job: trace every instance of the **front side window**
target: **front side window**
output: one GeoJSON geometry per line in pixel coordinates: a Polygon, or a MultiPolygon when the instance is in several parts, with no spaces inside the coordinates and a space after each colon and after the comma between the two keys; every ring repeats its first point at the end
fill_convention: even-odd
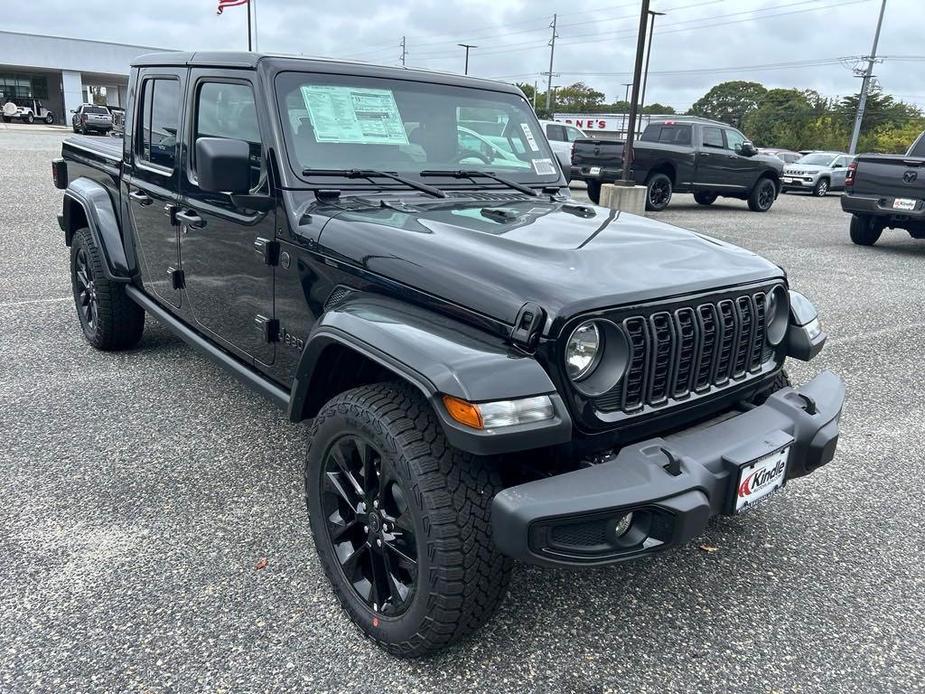
{"type": "Polygon", "coordinates": [[[737,131],[729,129],[725,130],[726,138],[726,146],[727,148],[736,152],[741,152],[742,146],[745,141],[745,137],[737,131]]]}
{"type": "Polygon", "coordinates": [[[567,138],[569,142],[573,142],[580,139],[585,139],[586,135],[576,128],[570,126],[566,126],[567,138]]]}
{"type": "Polygon", "coordinates": [[[215,137],[241,140],[247,142],[250,150],[251,170],[251,188],[257,187],[263,168],[263,151],[253,90],[250,85],[238,83],[208,82],[200,86],[197,97],[195,129],[195,140],[201,137],[215,137]]]}
{"type": "Polygon", "coordinates": [[[172,79],[150,79],[145,81],[143,87],[139,152],[141,158],[150,163],[170,169],[175,168],[180,103],[179,94],[179,81],[172,79]]]}
{"type": "Polygon", "coordinates": [[[520,181],[553,181],[560,175],[545,135],[527,101],[515,94],[484,89],[382,78],[286,72],[276,76],[277,96],[290,164],[305,179],[311,179],[313,170],[348,172],[353,169],[370,169],[413,175],[426,172],[488,171],[520,181]]]}
{"type": "Polygon", "coordinates": [[[723,134],[721,129],[717,127],[703,127],[702,131],[703,143],[703,147],[723,148],[724,146],[723,134]]]}

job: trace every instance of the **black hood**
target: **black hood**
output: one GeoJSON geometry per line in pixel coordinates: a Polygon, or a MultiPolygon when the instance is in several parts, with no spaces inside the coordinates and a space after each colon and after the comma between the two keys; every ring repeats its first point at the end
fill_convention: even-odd
{"type": "Polygon", "coordinates": [[[744,249],[654,220],[594,206],[561,201],[494,196],[502,200],[452,199],[406,205],[398,201],[390,207],[377,207],[378,201],[334,214],[321,233],[320,244],[324,252],[361,266],[366,270],[512,325],[522,304],[532,301],[547,310],[546,335],[558,321],[585,311],[675,296],[783,276],[779,267],[744,249]]]}

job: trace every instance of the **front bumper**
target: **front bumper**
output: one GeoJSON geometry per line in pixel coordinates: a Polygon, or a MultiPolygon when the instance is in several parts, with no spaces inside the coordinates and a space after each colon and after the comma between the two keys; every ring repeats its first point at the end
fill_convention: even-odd
{"type": "Polygon", "coordinates": [[[819,176],[794,176],[786,174],[782,174],[780,178],[782,190],[790,190],[813,189],[818,181],[819,176]]]}
{"type": "Polygon", "coordinates": [[[845,397],[845,385],[835,374],[825,371],[799,389],[785,388],[771,395],[765,404],[711,426],[697,428],[627,446],[608,462],[505,489],[493,499],[492,518],[495,543],[504,554],[524,562],[556,566],[595,566],[626,560],[688,541],[702,532],[710,517],[732,511],[739,466],[785,446],[791,447],[786,478],[791,479],[813,472],[833,459],[838,437],[838,423],[845,397]],[[614,521],[632,510],[634,520],[630,531],[618,536],[614,521]]]}

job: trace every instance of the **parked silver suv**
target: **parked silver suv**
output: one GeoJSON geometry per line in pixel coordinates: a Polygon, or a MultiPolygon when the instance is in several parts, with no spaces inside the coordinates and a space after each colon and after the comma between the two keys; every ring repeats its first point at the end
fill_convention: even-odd
{"type": "Polygon", "coordinates": [[[113,121],[111,113],[107,107],[91,104],[83,104],[73,111],[72,122],[72,128],[75,133],[85,134],[96,132],[107,134],[113,129],[113,121]]]}
{"type": "Polygon", "coordinates": [[[849,164],[853,157],[845,153],[837,152],[810,152],[792,164],[787,165],[783,170],[781,178],[782,188],[784,192],[798,190],[810,191],[813,195],[821,197],[826,195],[829,190],[839,190],[844,189],[845,179],[849,164]]]}

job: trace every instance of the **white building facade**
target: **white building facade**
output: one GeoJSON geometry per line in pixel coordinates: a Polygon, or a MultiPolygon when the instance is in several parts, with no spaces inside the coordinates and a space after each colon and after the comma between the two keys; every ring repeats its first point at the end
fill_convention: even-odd
{"type": "Polygon", "coordinates": [[[36,98],[54,113],[54,123],[69,124],[71,112],[85,102],[102,101],[111,106],[124,107],[130,63],[139,55],[168,49],[60,37],[0,31],[0,104],[11,98],[36,98]]]}

